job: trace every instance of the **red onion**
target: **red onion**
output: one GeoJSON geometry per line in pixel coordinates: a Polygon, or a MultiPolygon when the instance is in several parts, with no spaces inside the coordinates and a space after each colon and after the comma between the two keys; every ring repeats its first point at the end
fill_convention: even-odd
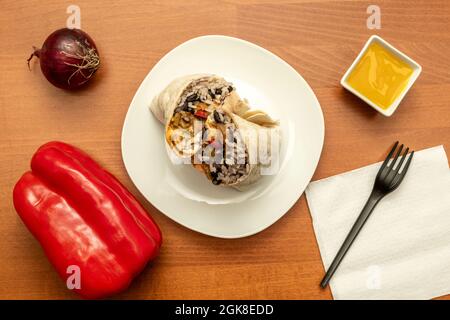
{"type": "Polygon", "coordinates": [[[100,58],[95,44],[88,34],[78,29],[73,29],[63,28],[52,33],[45,41],[41,49],[37,49],[33,47],[35,51],[33,52],[28,60],[28,67],[31,59],[35,56],[39,58],[41,69],[47,80],[57,87],[70,90],[76,89],[84,85],[89,81],[100,66],[100,58]]]}

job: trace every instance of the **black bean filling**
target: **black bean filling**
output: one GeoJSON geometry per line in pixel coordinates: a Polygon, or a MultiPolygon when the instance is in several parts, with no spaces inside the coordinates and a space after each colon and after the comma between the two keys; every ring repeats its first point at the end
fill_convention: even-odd
{"type": "Polygon", "coordinates": [[[215,123],[219,126],[225,126],[223,137],[224,141],[221,141],[220,148],[216,149],[216,154],[210,158],[208,162],[212,183],[216,185],[223,184],[233,184],[249,171],[248,158],[248,154],[239,132],[236,128],[230,117],[224,113],[219,109],[213,111],[213,116],[215,123]],[[223,157],[223,153],[225,153],[225,160],[223,157]]]}
{"type": "MultiPolygon", "coordinates": [[[[209,157],[202,157],[202,162],[209,173],[213,184],[215,185],[226,184],[231,184],[237,181],[241,177],[248,172],[249,168],[247,151],[243,143],[239,144],[237,139],[240,135],[230,117],[221,110],[217,109],[217,105],[221,105],[225,99],[234,89],[230,83],[224,82],[212,83],[201,80],[192,84],[186,89],[179,102],[177,107],[174,111],[173,117],[178,118],[177,114],[181,113],[181,118],[180,123],[184,125],[184,120],[186,113],[194,115],[202,121],[206,121],[206,117],[214,121],[217,127],[231,127],[231,133],[222,130],[224,142],[216,143],[220,148],[213,149],[213,156],[209,157]],[[228,148],[233,151],[234,163],[228,163],[223,158],[223,152],[228,157],[230,152],[225,152],[228,148]],[[238,161],[243,159],[245,160],[242,164],[238,161]],[[221,158],[221,162],[216,160],[221,158]]],[[[207,147],[211,142],[205,140],[207,135],[205,133],[208,130],[203,125],[204,135],[202,146],[207,147]]]]}
{"type": "Polygon", "coordinates": [[[222,124],[224,120],[224,119],[223,115],[215,110],[213,114],[215,122],[219,124],[222,124]]]}
{"type": "Polygon", "coordinates": [[[229,83],[224,81],[219,81],[216,83],[211,83],[204,80],[199,81],[195,82],[186,88],[185,93],[180,99],[177,107],[174,111],[174,114],[181,111],[186,111],[194,114],[196,110],[199,103],[203,103],[208,106],[214,103],[220,105],[230,93],[234,90],[233,86],[229,83]]]}

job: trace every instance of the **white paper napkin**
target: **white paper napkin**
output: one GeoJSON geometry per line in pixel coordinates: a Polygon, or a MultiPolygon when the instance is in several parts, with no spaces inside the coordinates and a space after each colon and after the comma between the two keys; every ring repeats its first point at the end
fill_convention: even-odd
{"type": "MultiPolygon", "coordinates": [[[[408,172],[399,188],[380,201],[353,244],[330,282],[332,292],[335,299],[428,299],[450,293],[450,171],[443,145],[416,152],[408,172]]],[[[374,179],[382,162],[311,183],[306,190],[307,199],[313,221],[314,228],[324,266],[328,268],[364,205],[372,189],[374,179]]]]}

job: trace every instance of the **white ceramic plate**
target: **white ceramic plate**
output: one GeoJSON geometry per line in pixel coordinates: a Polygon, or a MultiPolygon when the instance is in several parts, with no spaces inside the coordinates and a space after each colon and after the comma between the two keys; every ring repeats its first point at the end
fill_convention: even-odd
{"type": "Polygon", "coordinates": [[[163,57],[147,75],[133,98],[126,117],[122,134],[122,156],[129,175],[139,190],[152,205],[172,219],[188,228],[212,236],[224,238],[236,238],[248,236],[264,230],[283,216],[303,193],[315,170],[321,153],[324,137],[324,123],[321,108],[313,92],[306,82],[290,65],[274,54],[250,42],[226,36],[204,36],[192,39],[178,46],[163,57]],[[280,171],[274,176],[266,176],[244,192],[213,185],[188,165],[172,165],[165,150],[163,126],[153,116],[148,108],[152,99],[176,77],[195,73],[208,73],[217,74],[234,83],[240,96],[249,100],[250,105],[268,112],[272,117],[279,119],[282,132],[280,171]]]}

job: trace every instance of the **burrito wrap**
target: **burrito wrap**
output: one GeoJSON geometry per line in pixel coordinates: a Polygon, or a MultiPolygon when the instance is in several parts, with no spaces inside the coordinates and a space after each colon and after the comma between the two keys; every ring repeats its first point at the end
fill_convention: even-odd
{"type": "MultiPolygon", "coordinates": [[[[173,122],[173,118],[180,108],[185,112],[184,110],[189,109],[192,104],[188,102],[191,92],[200,87],[200,93],[196,94],[201,96],[205,90],[203,86],[214,89],[219,87],[221,94],[215,101],[206,101],[207,110],[211,113],[217,111],[227,119],[227,115],[231,120],[232,124],[234,124],[245,148],[246,155],[245,172],[233,180],[222,183],[219,185],[231,186],[237,188],[250,184],[260,179],[262,164],[254,161],[249,163],[249,160],[252,156],[246,153],[249,151],[258,153],[261,141],[261,135],[267,135],[261,142],[266,144],[267,155],[272,156],[271,139],[272,133],[276,133],[277,141],[279,137],[278,123],[274,121],[266,114],[258,110],[257,114],[262,114],[263,122],[266,126],[248,121],[242,117],[246,114],[253,115],[247,102],[241,99],[231,84],[221,77],[213,75],[203,74],[197,74],[180,77],[174,80],[158,95],[154,98],[150,106],[151,110],[155,116],[165,127],[166,143],[171,149],[175,149],[173,142],[167,138],[173,122]]],[[[214,175],[213,168],[210,171],[206,166],[193,165],[198,169],[204,173],[215,185],[214,178],[210,175],[214,175]]],[[[237,168],[242,171],[242,166],[237,165],[230,170],[237,168]]],[[[206,125],[211,120],[206,120],[206,125]]]]}

